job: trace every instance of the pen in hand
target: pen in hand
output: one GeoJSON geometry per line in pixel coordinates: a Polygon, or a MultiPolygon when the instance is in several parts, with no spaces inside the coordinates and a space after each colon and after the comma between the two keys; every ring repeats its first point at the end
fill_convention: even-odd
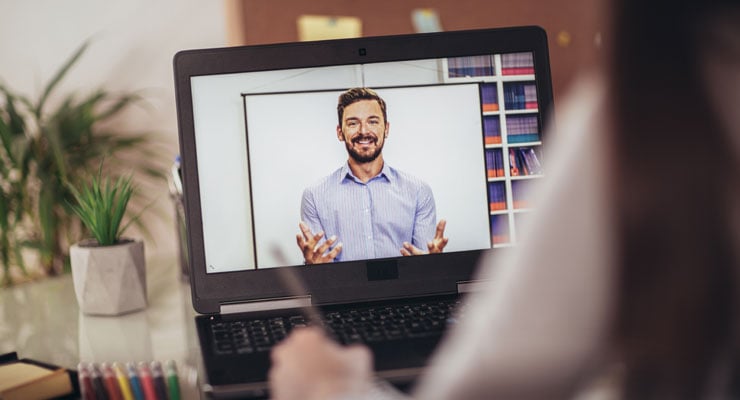
{"type": "MultiPolygon", "coordinates": [[[[287,267],[290,265],[281,248],[277,246],[272,246],[272,253],[275,258],[282,267],[275,268],[282,284],[291,296],[300,297],[304,297],[309,295],[308,289],[301,277],[299,276],[296,267],[287,267]]],[[[301,311],[307,323],[317,327],[326,333],[322,321],[324,321],[322,314],[318,308],[312,304],[307,305],[309,306],[301,307],[301,311]]]]}

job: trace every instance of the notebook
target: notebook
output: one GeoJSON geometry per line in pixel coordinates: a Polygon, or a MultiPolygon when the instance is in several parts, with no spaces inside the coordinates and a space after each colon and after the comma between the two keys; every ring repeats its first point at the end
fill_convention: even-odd
{"type": "Polygon", "coordinates": [[[413,383],[447,326],[454,323],[461,293],[475,285],[472,278],[480,252],[517,245],[516,228],[532,206],[517,199],[524,187],[543,178],[542,127],[553,107],[546,34],[540,27],[507,28],[181,51],[174,57],[174,68],[192,294],[204,371],[201,378],[204,392],[212,398],[266,396],[270,347],[297,326],[315,323],[342,342],[364,342],[374,351],[376,374],[399,384],[413,383]],[[385,115],[378,116],[379,100],[363,100],[372,109],[356,121],[364,136],[356,141],[349,130],[350,103],[339,112],[338,97],[353,88],[369,88],[385,102],[385,115]],[[296,235],[305,239],[324,230],[321,244],[334,235],[343,247],[332,261],[308,266],[296,235]],[[349,168],[350,150],[366,162],[382,146],[383,171],[366,183],[349,168]],[[400,240],[412,242],[421,252],[434,237],[437,221],[447,221],[443,236],[449,239],[442,253],[402,256],[400,240]],[[323,314],[323,322],[308,321],[307,306],[323,314]],[[362,329],[338,327],[333,323],[365,321],[362,329]],[[305,220],[311,233],[302,237],[299,222],[305,220]],[[412,312],[437,318],[413,319],[412,312]],[[434,333],[416,331],[434,325],[434,333]]]}

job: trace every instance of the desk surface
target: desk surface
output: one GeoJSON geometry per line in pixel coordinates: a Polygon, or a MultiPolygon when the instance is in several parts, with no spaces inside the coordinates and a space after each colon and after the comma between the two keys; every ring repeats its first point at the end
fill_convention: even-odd
{"type": "Polygon", "coordinates": [[[71,275],[22,284],[15,287],[0,289],[0,353],[16,351],[20,357],[30,358],[74,369],[79,362],[93,362],[171,360],[177,361],[184,399],[196,399],[200,397],[197,382],[197,368],[200,358],[193,318],[195,314],[191,302],[189,285],[180,279],[177,262],[149,262],[147,269],[148,307],[144,310],[116,317],[99,317],[83,315],[80,311],[75,297],[71,275]]]}

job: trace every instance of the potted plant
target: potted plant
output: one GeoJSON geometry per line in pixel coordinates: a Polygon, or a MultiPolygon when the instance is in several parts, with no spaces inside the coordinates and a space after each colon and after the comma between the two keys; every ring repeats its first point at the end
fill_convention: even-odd
{"type": "MultiPolygon", "coordinates": [[[[151,178],[140,182],[151,185],[162,184],[168,159],[160,156],[163,150],[153,138],[152,132],[130,131],[119,121],[141,111],[131,107],[146,104],[143,97],[136,93],[115,93],[101,87],[89,93],[80,93],[74,90],[60,93],[60,84],[82,56],[88,46],[86,42],[64,63],[43,88],[38,98],[34,99],[11,89],[0,76],[0,287],[38,278],[62,274],[69,271],[69,245],[79,240],[81,231],[79,221],[69,207],[69,185],[78,185],[92,166],[97,166],[104,157],[110,168],[133,165],[138,177],[151,178]]],[[[139,199],[133,199],[130,208],[140,208],[139,199]]]]}
{"type": "Polygon", "coordinates": [[[69,187],[75,201],[71,206],[73,210],[93,237],[71,246],[70,251],[72,273],[75,291],[80,309],[86,314],[101,315],[117,315],[142,309],[147,306],[147,296],[144,245],[142,241],[122,237],[122,233],[136,218],[130,219],[126,224],[122,224],[128,203],[134,192],[131,176],[121,176],[116,179],[104,178],[101,165],[96,176],[92,177],[90,182],[79,189],[69,187]]]}

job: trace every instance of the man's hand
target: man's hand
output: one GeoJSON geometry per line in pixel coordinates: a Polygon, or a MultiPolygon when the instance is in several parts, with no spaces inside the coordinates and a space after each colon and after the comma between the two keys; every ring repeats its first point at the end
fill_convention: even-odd
{"type": "Polygon", "coordinates": [[[410,243],[406,242],[403,243],[403,247],[400,251],[402,255],[406,256],[441,253],[447,244],[448,242],[448,238],[444,237],[444,230],[446,226],[446,222],[443,218],[437,225],[434,239],[427,243],[428,250],[424,251],[417,248],[410,243]]]}
{"type": "Polygon", "coordinates": [[[303,399],[325,399],[340,396],[360,395],[372,386],[372,355],[368,348],[360,345],[342,347],[328,339],[319,329],[309,327],[297,329],[285,340],[273,348],[271,355],[272,366],[269,372],[269,387],[272,398],[278,400],[303,399]]]}
{"type": "Polygon", "coordinates": [[[336,236],[329,237],[323,244],[319,245],[319,241],[323,238],[325,232],[320,232],[313,234],[305,222],[301,221],[299,225],[301,232],[296,237],[298,246],[303,254],[305,263],[309,264],[328,263],[333,261],[342,250],[342,243],[338,243],[335,247],[331,248],[337,240],[336,236]],[[326,253],[330,248],[330,252],[326,253]]]}

